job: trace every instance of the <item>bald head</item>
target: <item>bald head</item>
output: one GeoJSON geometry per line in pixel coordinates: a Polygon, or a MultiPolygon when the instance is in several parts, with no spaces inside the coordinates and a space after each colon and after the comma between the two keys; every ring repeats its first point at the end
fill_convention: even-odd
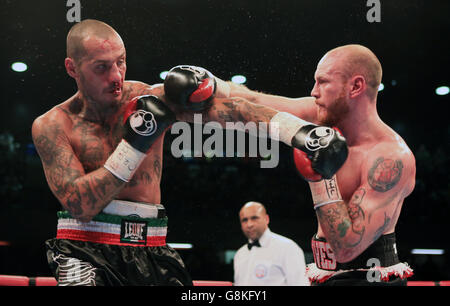
{"type": "Polygon", "coordinates": [[[254,211],[254,212],[262,215],[266,215],[267,213],[265,206],[262,204],[261,203],[252,201],[253,202],[248,202],[241,208],[240,213],[244,211],[250,210],[254,211]]]}
{"type": "Polygon", "coordinates": [[[119,34],[110,26],[103,22],[96,20],[90,19],[86,19],[74,25],[70,30],[67,36],[67,42],[66,46],[67,50],[67,56],[75,60],[75,62],[79,62],[86,54],[86,50],[84,42],[90,37],[94,37],[106,40],[112,37],[117,38],[123,44],[122,40],[119,34]]]}
{"type": "Polygon", "coordinates": [[[268,227],[269,221],[269,217],[264,206],[258,202],[247,202],[241,209],[239,214],[239,218],[241,223],[241,228],[245,236],[249,239],[253,241],[259,239],[263,234],[268,227]]]}
{"type": "Polygon", "coordinates": [[[338,47],[327,52],[318,65],[329,60],[334,60],[335,63],[334,68],[338,70],[346,80],[356,75],[360,75],[364,77],[367,85],[367,92],[370,97],[376,97],[382,76],[382,68],[380,62],[374,53],[369,49],[361,45],[352,44],[338,47]]]}

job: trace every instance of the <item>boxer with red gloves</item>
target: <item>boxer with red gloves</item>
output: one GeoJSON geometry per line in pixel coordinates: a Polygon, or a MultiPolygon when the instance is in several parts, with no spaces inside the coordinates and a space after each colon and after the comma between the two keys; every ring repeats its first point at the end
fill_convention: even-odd
{"type": "MultiPolygon", "coordinates": [[[[313,285],[406,285],[406,278],[413,274],[407,264],[400,262],[396,246],[395,229],[404,201],[414,188],[416,167],[414,156],[403,139],[381,119],[377,111],[377,96],[382,74],[381,64],[375,54],[366,47],[359,45],[347,45],[330,50],[319,62],[314,76],[315,82],[310,97],[298,98],[290,98],[253,91],[244,86],[229,83],[230,89],[227,94],[232,97],[241,97],[260,105],[267,106],[293,115],[318,125],[330,127],[326,129],[321,128],[310,134],[315,128],[305,128],[299,136],[303,145],[297,147],[303,151],[294,149],[294,157],[295,163],[302,177],[308,181],[318,222],[318,230],[312,241],[315,262],[309,266],[309,277],[313,285]],[[345,137],[348,149],[348,158],[336,173],[323,171],[328,167],[317,168],[314,156],[302,148],[311,145],[315,148],[328,143],[329,139],[342,137],[332,127],[338,128],[345,137]],[[315,133],[311,143],[304,140],[315,133]]],[[[337,155],[328,155],[331,164],[337,155]]],[[[216,91],[216,95],[221,95],[221,91],[216,91]]]]}

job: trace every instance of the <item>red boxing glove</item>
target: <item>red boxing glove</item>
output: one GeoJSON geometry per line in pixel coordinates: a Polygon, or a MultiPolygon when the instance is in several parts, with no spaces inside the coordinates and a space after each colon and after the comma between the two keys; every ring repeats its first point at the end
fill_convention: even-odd
{"type": "Polygon", "coordinates": [[[293,148],[293,152],[294,162],[299,173],[306,181],[309,181],[314,182],[322,180],[322,176],[312,169],[312,166],[311,161],[308,157],[306,153],[296,148],[293,148]]]}
{"type": "MultiPolygon", "coordinates": [[[[323,179],[322,175],[316,172],[312,167],[312,163],[311,159],[306,152],[303,151],[294,147],[293,153],[294,157],[294,162],[299,173],[304,179],[310,182],[315,182],[319,181],[323,179]]],[[[342,135],[341,131],[338,128],[334,127],[333,128],[341,137],[342,135]]]]}

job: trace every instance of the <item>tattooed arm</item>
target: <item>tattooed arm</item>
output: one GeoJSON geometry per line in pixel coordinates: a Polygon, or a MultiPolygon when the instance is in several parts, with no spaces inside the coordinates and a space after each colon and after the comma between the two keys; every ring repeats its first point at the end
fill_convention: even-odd
{"type": "MultiPolygon", "coordinates": [[[[382,235],[394,232],[404,198],[413,191],[415,179],[415,162],[412,153],[402,153],[392,148],[388,149],[385,146],[382,150],[376,149],[363,167],[361,184],[355,191],[347,204],[343,201],[321,206],[316,209],[320,230],[330,244],[336,256],[337,262],[348,262],[358,256],[382,235]]],[[[327,179],[316,183],[309,184],[325,184],[327,179]]]]}
{"type": "MultiPolygon", "coordinates": [[[[239,85],[231,82],[226,82],[230,87],[229,97],[238,97],[243,98],[252,103],[265,106],[284,112],[290,113],[305,120],[313,123],[317,123],[317,108],[315,104],[315,98],[313,97],[290,98],[282,96],[269,94],[250,89],[243,85],[239,85]]],[[[215,94],[219,98],[224,96],[219,92],[215,94]]]]}
{"type": "Polygon", "coordinates": [[[88,222],[106,206],[125,186],[125,182],[118,179],[107,170],[102,167],[88,174],[86,174],[82,165],[76,156],[71,146],[64,130],[64,123],[60,111],[54,108],[53,110],[35,120],[32,127],[32,135],[35,146],[40,156],[43,166],[46,179],[51,190],[63,206],[72,216],[84,222],[88,222]]]}
{"type": "Polygon", "coordinates": [[[226,122],[235,122],[237,121],[245,123],[252,122],[258,123],[259,122],[269,123],[272,117],[278,113],[278,111],[265,106],[252,103],[245,99],[236,97],[232,98],[215,98],[212,107],[203,113],[203,122],[214,121],[218,122],[225,127],[226,122]]]}

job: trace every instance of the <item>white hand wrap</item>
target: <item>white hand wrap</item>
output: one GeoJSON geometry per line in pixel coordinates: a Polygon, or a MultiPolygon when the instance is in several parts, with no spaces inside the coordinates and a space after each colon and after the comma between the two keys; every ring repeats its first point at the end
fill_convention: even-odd
{"type": "Polygon", "coordinates": [[[134,148],[123,139],[105,163],[104,166],[105,168],[118,178],[126,182],[129,182],[134,173],[147,155],[134,148]]]}
{"type": "Polygon", "coordinates": [[[313,124],[286,112],[278,112],[270,121],[270,137],[275,140],[280,141],[290,146],[292,146],[291,140],[301,127],[311,124],[313,124]]]}
{"type": "Polygon", "coordinates": [[[230,85],[228,84],[224,81],[219,78],[216,77],[216,86],[217,86],[215,95],[219,98],[228,98],[230,97],[231,89],[230,85]]]}
{"type": "Polygon", "coordinates": [[[335,175],[330,179],[324,179],[317,182],[309,182],[310,187],[311,191],[315,210],[322,206],[339,202],[343,201],[337,184],[336,175],[335,175]]]}

